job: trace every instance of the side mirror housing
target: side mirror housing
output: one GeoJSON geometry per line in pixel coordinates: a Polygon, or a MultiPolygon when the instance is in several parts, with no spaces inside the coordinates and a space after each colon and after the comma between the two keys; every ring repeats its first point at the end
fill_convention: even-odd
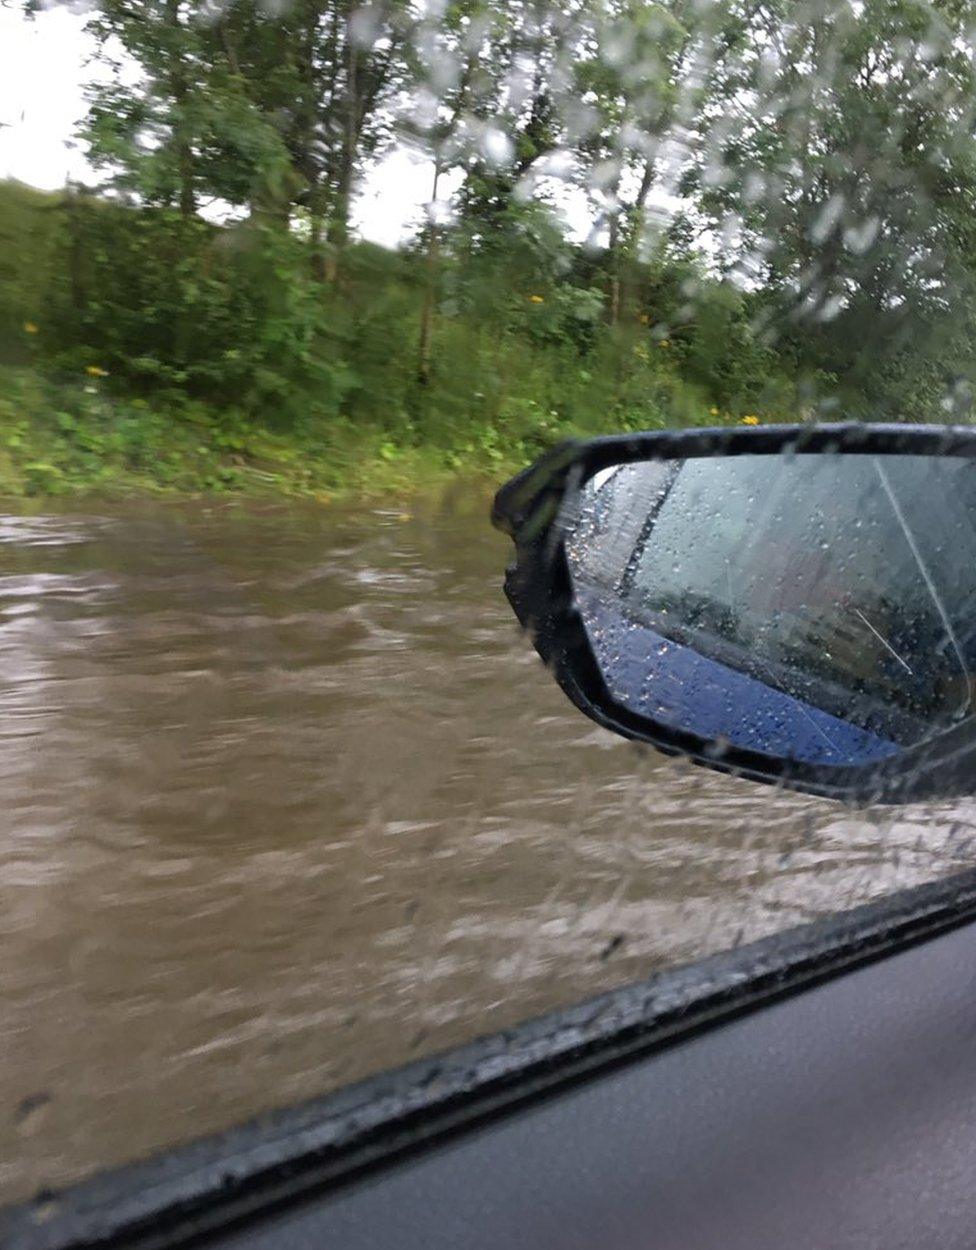
{"type": "Polygon", "coordinates": [[[517,558],[506,580],[507,596],[564,690],[580,710],[617,733],[746,777],[840,799],[898,802],[976,792],[976,433],[948,426],[819,426],[669,431],[564,445],[500,489],[492,519],[514,538],[517,558]]]}

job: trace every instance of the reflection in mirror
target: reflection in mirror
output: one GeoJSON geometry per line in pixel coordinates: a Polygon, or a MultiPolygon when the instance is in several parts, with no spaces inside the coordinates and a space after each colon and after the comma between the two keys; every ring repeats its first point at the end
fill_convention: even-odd
{"type": "Polygon", "coordinates": [[[715,742],[816,765],[861,765],[885,759],[956,724],[971,713],[976,662],[976,462],[962,457],[791,453],[641,462],[604,469],[583,486],[577,519],[566,541],[576,602],[610,695],[630,711],[715,742]]]}

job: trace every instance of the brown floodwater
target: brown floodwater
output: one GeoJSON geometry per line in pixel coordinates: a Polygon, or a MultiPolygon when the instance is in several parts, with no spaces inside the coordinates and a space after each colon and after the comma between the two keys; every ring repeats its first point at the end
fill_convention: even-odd
{"type": "Polygon", "coordinates": [[[341,512],[323,507],[148,505],[0,516],[0,1194],[8,1201],[301,1099],[651,972],[947,871],[971,858],[972,804],[874,814],[775,792],[641,751],[596,728],[565,701],[518,632],[499,587],[509,547],[486,523],[487,499],[463,496],[411,509],[341,512]]]}

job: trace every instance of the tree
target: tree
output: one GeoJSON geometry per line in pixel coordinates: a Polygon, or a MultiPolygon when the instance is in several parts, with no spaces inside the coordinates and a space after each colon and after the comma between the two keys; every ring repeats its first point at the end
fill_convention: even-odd
{"type": "Polygon", "coordinates": [[[459,144],[459,132],[465,113],[480,85],[479,61],[484,52],[484,10],[480,0],[470,4],[455,4],[440,23],[422,23],[411,49],[411,84],[422,99],[423,107],[400,117],[400,133],[428,151],[432,164],[431,194],[422,240],[425,254],[424,285],[418,336],[417,379],[424,386],[430,381],[433,321],[438,277],[441,231],[439,194],[442,176],[462,157],[463,144],[459,144]]]}
{"type": "Polygon", "coordinates": [[[646,233],[646,205],[659,175],[659,154],[674,125],[688,50],[693,46],[692,34],[697,20],[695,7],[680,0],[649,4],[632,0],[604,0],[593,7],[585,50],[575,73],[580,98],[590,111],[590,121],[579,141],[579,176],[583,186],[598,205],[597,230],[606,229],[609,278],[608,316],[612,325],[620,319],[623,276],[632,267],[646,233]]]}
{"type": "Polygon", "coordinates": [[[574,2],[561,9],[537,0],[504,0],[490,9],[491,19],[486,28],[486,48],[479,64],[479,83],[472,102],[470,124],[473,138],[457,203],[462,234],[470,251],[506,249],[506,228],[517,215],[511,211],[517,202],[538,198],[545,160],[558,149],[565,136],[564,111],[574,55],[580,41],[582,8],[574,2]]]}
{"type": "Polygon", "coordinates": [[[976,93],[972,4],[948,0],[867,0],[859,7],[837,0],[750,2],[729,5],[728,44],[712,65],[708,99],[697,124],[699,137],[685,184],[718,244],[720,264],[741,281],[763,289],[767,321],[810,366],[837,372],[848,392],[861,391],[892,412],[917,384],[936,388],[954,359],[973,361],[972,342],[976,246],[976,151],[973,140],[976,93]]]}
{"type": "Polygon", "coordinates": [[[334,276],[337,256],[347,240],[351,204],[359,176],[391,131],[391,97],[403,84],[402,48],[411,25],[405,0],[379,0],[361,7],[348,0],[297,0],[281,12],[254,0],[230,0],[219,8],[178,0],[100,0],[89,25],[109,63],[116,39],[141,72],[135,83],[119,74],[111,84],[92,86],[85,133],[94,163],[110,172],[112,183],[147,203],[178,204],[182,213],[190,216],[204,197],[246,207],[253,216],[286,224],[296,207],[308,214],[316,270],[334,276]]]}

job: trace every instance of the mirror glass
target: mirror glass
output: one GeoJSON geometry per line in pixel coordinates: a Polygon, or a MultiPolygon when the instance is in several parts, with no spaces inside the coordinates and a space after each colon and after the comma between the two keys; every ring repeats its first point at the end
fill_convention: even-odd
{"type": "Polygon", "coordinates": [[[611,697],[633,712],[713,741],[821,766],[863,765],[884,759],[949,728],[971,714],[976,666],[976,462],[962,457],[786,453],[642,462],[603,469],[585,484],[566,543],[576,602],[611,697]]]}

